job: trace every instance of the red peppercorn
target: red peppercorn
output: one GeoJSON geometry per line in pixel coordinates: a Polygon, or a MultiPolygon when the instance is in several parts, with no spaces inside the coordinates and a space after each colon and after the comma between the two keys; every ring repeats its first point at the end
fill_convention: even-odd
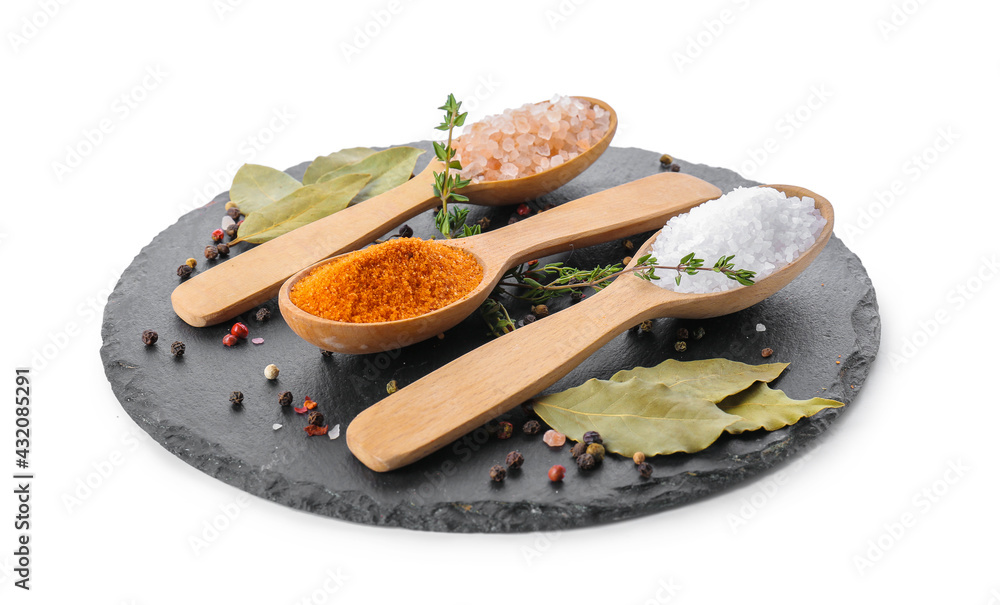
{"type": "Polygon", "coordinates": [[[225,234],[222,229],[217,229],[212,232],[211,236],[214,243],[221,242],[223,239],[225,234]]]}
{"type": "Polygon", "coordinates": [[[234,346],[238,343],[238,339],[232,334],[228,334],[223,337],[223,344],[228,347],[234,346]]]}
{"type": "Polygon", "coordinates": [[[549,469],[548,474],[549,479],[553,482],[557,482],[562,481],[565,475],[566,470],[564,466],[560,465],[554,465],[549,469]]]}
{"type": "Polygon", "coordinates": [[[516,211],[519,216],[526,216],[531,213],[531,209],[526,203],[522,203],[517,207],[516,211]]]}
{"type": "Polygon", "coordinates": [[[232,326],[231,331],[231,335],[237,338],[244,339],[248,337],[249,331],[247,326],[241,322],[238,322],[232,326]]]}

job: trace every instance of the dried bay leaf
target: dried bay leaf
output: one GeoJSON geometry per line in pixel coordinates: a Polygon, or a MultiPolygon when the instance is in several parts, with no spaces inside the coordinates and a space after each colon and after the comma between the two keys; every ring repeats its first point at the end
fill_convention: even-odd
{"type": "Polygon", "coordinates": [[[607,380],[592,379],[577,387],[536,399],[533,410],[551,427],[578,441],[586,431],[595,430],[601,433],[607,450],[628,456],[640,451],[648,455],[697,452],[711,445],[724,432],[734,433],[762,429],[773,430],[786,426],[828,407],[842,407],[842,403],[816,398],[806,401],[794,401],[778,390],[770,389],[765,383],[778,377],[788,364],[778,363],[754,366],[722,359],[686,362],[668,360],[654,367],[620,371],[607,380]]]}
{"type": "MultiPolygon", "coordinates": [[[[360,161],[376,153],[373,149],[362,147],[354,147],[341,150],[325,156],[319,156],[307,167],[302,181],[304,185],[313,184],[323,175],[343,167],[360,161]]],[[[362,170],[356,172],[366,173],[362,170]]]]}
{"type": "Polygon", "coordinates": [[[392,189],[408,181],[413,172],[417,159],[424,151],[416,147],[392,147],[386,150],[377,152],[355,163],[344,166],[324,174],[318,178],[317,183],[321,183],[347,174],[358,173],[371,175],[371,180],[355,199],[355,203],[368,199],[392,189]]]}
{"type": "Polygon", "coordinates": [[[741,419],[719,409],[713,402],[683,394],[674,394],[668,385],[635,378],[622,381],[605,381],[592,379],[577,387],[538,399],[534,402],[534,410],[548,425],[580,442],[585,431],[595,430],[601,433],[607,450],[630,457],[639,450],[649,455],[699,451],[711,445],[728,427],[741,419]]]}
{"type": "Polygon", "coordinates": [[[756,383],[744,391],[728,397],[718,404],[719,408],[728,413],[738,416],[742,419],[726,428],[727,432],[736,434],[748,431],[763,429],[771,431],[791,425],[804,417],[809,417],[824,409],[843,407],[844,403],[817,397],[803,401],[793,400],[780,390],[772,389],[764,383],[756,383]]]}
{"type": "Polygon", "coordinates": [[[245,164],[236,172],[230,191],[230,199],[237,204],[243,214],[248,215],[260,209],[281,199],[302,187],[302,183],[284,172],[266,166],[250,164],[245,164]]]}
{"type": "Polygon", "coordinates": [[[350,174],[324,182],[301,187],[286,196],[247,215],[239,231],[238,242],[261,243],[268,241],[302,226],[346,208],[350,201],[367,185],[371,178],[368,174],[350,174]]]}

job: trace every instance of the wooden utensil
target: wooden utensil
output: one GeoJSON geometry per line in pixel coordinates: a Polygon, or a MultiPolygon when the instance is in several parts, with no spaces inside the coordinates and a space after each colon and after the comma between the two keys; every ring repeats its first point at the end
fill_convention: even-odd
{"type": "MultiPolygon", "coordinates": [[[[816,242],[796,260],[750,286],[709,294],[678,294],[629,274],[618,277],[611,285],[580,303],[483,345],[396,392],[359,414],[348,427],[345,438],[352,452],[370,469],[388,472],[416,461],[548,388],[612,338],[642,321],[658,317],[705,318],[724,315],[755,305],[787,285],[818,256],[832,234],[834,213],[829,201],[804,188],[776,185],[772,186],[790,196],[811,197],[827,222],[816,242]]],[[[653,235],[636,254],[637,259],[654,243],[653,235]]]]}
{"type": "MultiPolygon", "coordinates": [[[[187,280],[176,287],[171,298],[175,313],[188,324],[199,327],[220,323],[264,303],[276,295],[282,283],[301,269],[329,257],[362,247],[401,223],[441,204],[433,194],[434,172],[441,172],[444,166],[435,159],[422,171],[403,185],[257,246],[187,280]]],[[[597,105],[610,113],[610,124],[607,132],[598,142],[575,158],[543,172],[521,178],[470,185],[462,190],[472,204],[492,206],[518,203],[536,198],[556,189],[579,175],[603,154],[614,136],[618,122],[616,112],[603,101],[587,97],[576,97],[597,105]]]]}
{"type": "Polygon", "coordinates": [[[441,241],[447,245],[466,250],[476,257],[483,269],[483,281],[464,298],[435,311],[413,318],[389,322],[353,323],[334,321],[313,315],[299,308],[291,301],[290,293],[295,284],[315,268],[311,267],[300,272],[283,285],[278,296],[280,310],[287,323],[299,336],[322,349],[345,353],[371,353],[399,348],[440,334],[476,311],[509,268],[530,260],[575,247],[582,247],[656,229],[668,219],[722,194],[717,187],[690,175],[666,172],[648,177],[575,200],[498,230],[471,237],[441,241]]]}

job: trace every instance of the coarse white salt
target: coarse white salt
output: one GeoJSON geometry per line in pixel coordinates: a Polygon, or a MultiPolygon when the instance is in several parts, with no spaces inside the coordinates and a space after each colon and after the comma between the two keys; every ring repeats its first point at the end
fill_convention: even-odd
{"type": "MultiPolygon", "coordinates": [[[[650,252],[657,260],[658,265],[676,265],[686,255],[693,252],[697,258],[704,259],[704,266],[711,267],[720,257],[733,255],[734,268],[754,271],[758,281],[793,261],[814,244],[826,223],[812,198],[789,197],[776,189],[764,187],[740,187],[715,200],[709,201],[669,220],[651,247],[650,252]]],[[[717,292],[743,287],[736,281],[714,271],[700,271],[693,275],[684,274],[679,285],[675,283],[675,273],[658,270],[661,279],[652,282],[662,287],[684,293],[702,293],[717,292]]]]}
{"type": "Polygon", "coordinates": [[[762,332],[766,331],[766,327],[763,323],[760,323],[756,324],[756,331],[758,332],[762,332]]]}
{"type": "Polygon", "coordinates": [[[488,117],[464,127],[461,135],[453,143],[457,156],[463,167],[461,176],[475,183],[519,178],[541,172],[576,157],[597,143],[609,131],[611,114],[600,106],[578,98],[555,95],[549,101],[525,105],[517,109],[507,109],[501,114],[488,117]]]}

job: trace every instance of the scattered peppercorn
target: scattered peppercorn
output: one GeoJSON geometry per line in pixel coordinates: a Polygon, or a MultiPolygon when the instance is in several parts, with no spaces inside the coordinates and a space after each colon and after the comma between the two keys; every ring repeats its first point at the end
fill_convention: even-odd
{"type": "Polygon", "coordinates": [[[549,316],[549,310],[547,306],[543,304],[531,306],[531,313],[539,319],[549,316]]]}
{"type": "Polygon", "coordinates": [[[210,260],[214,260],[219,256],[219,252],[217,247],[213,245],[210,245],[205,247],[204,251],[204,255],[206,259],[210,260]]]}
{"type": "Polygon", "coordinates": [[[578,442],[571,448],[570,452],[571,456],[575,459],[582,455],[586,453],[587,444],[583,442],[578,442]]]}
{"type": "Polygon", "coordinates": [[[328,358],[333,356],[333,352],[328,350],[321,350],[321,352],[322,356],[328,358]]]}
{"type": "Polygon", "coordinates": [[[235,221],[239,220],[241,213],[238,207],[233,206],[227,209],[227,215],[235,221]]]}
{"type": "Polygon", "coordinates": [[[227,334],[223,337],[222,341],[225,346],[230,347],[235,346],[238,342],[237,338],[231,334],[227,334]]]}
{"type": "Polygon", "coordinates": [[[596,466],[597,462],[595,458],[590,454],[584,453],[576,458],[576,462],[579,468],[583,470],[591,470],[596,466]]]}
{"type": "Polygon", "coordinates": [[[562,481],[565,475],[566,470],[564,466],[560,465],[554,465],[549,469],[548,474],[550,481],[554,482],[558,482],[562,481]]]}
{"type": "Polygon", "coordinates": [[[212,241],[217,243],[222,241],[225,234],[222,229],[217,229],[212,232],[211,237],[212,241]]]}
{"type": "Polygon", "coordinates": [[[604,459],[605,454],[605,450],[604,446],[600,443],[592,443],[587,445],[586,453],[594,457],[595,461],[599,463],[604,459]]]}
{"type": "Polygon", "coordinates": [[[672,164],[674,160],[671,156],[667,154],[663,154],[660,158],[660,163],[665,166],[668,166],[672,164]]]}
{"type": "Polygon", "coordinates": [[[603,440],[598,431],[588,431],[583,434],[583,442],[588,445],[594,443],[603,444],[603,440]]]}
{"type": "Polygon", "coordinates": [[[230,333],[237,338],[244,339],[248,337],[249,333],[248,327],[242,322],[237,322],[231,327],[230,333]]]}
{"type": "Polygon", "coordinates": [[[323,426],[325,423],[325,417],[321,412],[317,411],[313,411],[308,414],[307,419],[308,424],[315,426],[323,426]]]}
{"type": "Polygon", "coordinates": [[[511,423],[506,421],[500,421],[497,431],[497,438],[503,440],[509,439],[513,434],[513,427],[511,423]]]}
{"type": "Polygon", "coordinates": [[[639,326],[639,331],[645,333],[651,332],[653,324],[651,320],[646,320],[641,322],[639,326]]]}
{"type": "Polygon", "coordinates": [[[524,456],[520,452],[515,450],[508,453],[505,460],[506,465],[511,469],[520,469],[524,462],[524,456]]]}
{"type": "Polygon", "coordinates": [[[690,336],[689,330],[686,328],[679,328],[677,331],[677,338],[681,340],[687,340],[690,336]]]}
{"type": "Polygon", "coordinates": [[[507,224],[510,225],[515,223],[518,222],[519,218],[516,214],[514,214],[509,217],[508,222],[507,224]]]}
{"type": "Polygon", "coordinates": [[[481,217],[476,223],[481,229],[482,232],[488,229],[491,223],[490,219],[487,217],[481,217]]]}
{"type": "Polygon", "coordinates": [[[633,456],[633,460],[636,465],[639,465],[645,462],[646,458],[645,454],[642,452],[636,452],[633,456]]]}
{"type": "Polygon", "coordinates": [[[156,343],[158,339],[158,333],[152,330],[144,330],[141,335],[142,342],[147,346],[152,345],[156,343]]]}
{"type": "Polygon", "coordinates": [[[181,357],[184,355],[186,348],[183,342],[177,341],[172,343],[170,351],[173,356],[177,357],[181,357]]]}
{"type": "Polygon", "coordinates": [[[705,336],[705,328],[698,326],[694,331],[692,335],[695,340],[699,340],[705,336]]]}
{"type": "Polygon", "coordinates": [[[767,358],[773,355],[774,351],[770,348],[764,348],[761,353],[761,354],[763,358],[767,358]]]}
{"type": "Polygon", "coordinates": [[[182,280],[188,278],[192,274],[193,270],[189,265],[185,264],[180,266],[179,266],[177,270],[177,274],[182,280]]]}
{"type": "Polygon", "coordinates": [[[271,312],[266,308],[260,308],[256,313],[256,320],[259,322],[264,322],[268,321],[271,317],[271,312]]]}
{"type": "Polygon", "coordinates": [[[653,473],[653,469],[652,465],[647,462],[643,462],[638,465],[638,470],[639,474],[642,479],[649,479],[653,473]]]}
{"type": "Polygon", "coordinates": [[[687,350],[687,343],[683,340],[675,342],[674,347],[677,352],[683,352],[687,350]]]}
{"type": "Polygon", "coordinates": [[[537,320],[536,316],[532,314],[528,314],[524,316],[522,320],[525,325],[532,323],[537,320]]]}
{"type": "Polygon", "coordinates": [[[570,293],[570,298],[573,303],[577,303],[583,300],[584,296],[582,292],[574,291],[570,293]]]}
{"type": "Polygon", "coordinates": [[[193,269],[197,267],[197,260],[193,258],[189,258],[184,263],[192,269],[193,269]]]}
{"type": "Polygon", "coordinates": [[[278,378],[279,373],[279,369],[275,364],[270,364],[264,368],[264,376],[269,380],[274,380],[278,378]]]}
{"type": "Polygon", "coordinates": [[[279,394],[278,401],[281,406],[287,406],[291,405],[293,401],[293,397],[292,393],[288,391],[284,391],[279,394]]]}
{"type": "Polygon", "coordinates": [[[622,263],[623,265],[627,265],[631,262],[633,257],[631,256],[625,256],[623,259],[622,263]]]}
{"type": "Polygon", "coordinates": [[[233,391],[230,396],[229,400],[233,406],[233,407],[237,407],[243,404],[244,396],[242,392],[238,391],[233,391]]]}
{"type": "Polygon", "coordinates": [[[539,433],[541,429],[541,426],[539,422],[535,420],[528,420],[522,427],[523,432],[527,435],[535,435],[539,433]]]}
{"type": "Polygon", "coordinates": [[[223,243],[219,243],[216,247],[219,256],[224,257],[228,257],[230,252],[230,248],[227,244],[223,243]]]}
{"type": "Polygon", "coordinates": [[[232,225],[225,230],[225,235],[232,240],[236,239],[238,235],[238,225],[232,225]]]}
{"type": "Polygon", "coordinates": [[[678,172],[680,171],[680,167],[679,165],[675,163],[676,164],[671,164],[670,169],[673,172],[678,172]]]}
{"type": "Polygon", "coordinates": [[[490,468],[490,477],[492,481],[497,483],[501,482],[505,479],[506,475],[506,470],[503,466],[499,465],[495,465],[490,468]]]}
{"type": "Polygon", "coordinates": [[[414,233],[413,229],[405,224],[399,229],[398,233],[399,237],[406,238],[413,237],[414,233]]]}
{"type": "Polygon", "coordinates": [[[391,395],[391,394],[395,393],[398,389],[397,380],[393,379],[386,385],[386,389],[387,393],[391,395]]]}

